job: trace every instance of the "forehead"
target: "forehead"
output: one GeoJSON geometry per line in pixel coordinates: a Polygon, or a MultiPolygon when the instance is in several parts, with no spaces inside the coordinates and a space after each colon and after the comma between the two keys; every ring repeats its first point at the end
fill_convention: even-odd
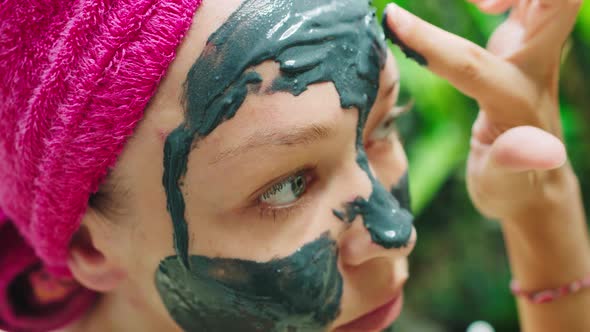
{"type": "Polygon", "coordinates": [[[186,123],[193,135],[207,136],[222,122],[233,117],[251,88],[262,83],[262,77],[251,68],[269,59],[279,63],[280,73],[267,92],[287,92],[297,96],[307,90],[310,85],[325,82],[333,82],[338,91],[342,108],[356,108],[361,110],[361,123],[364,123],[366,112],[375,101],[380,71],[384,65],[386,55],[382,31],[377,28],[374,12],[367,2],[355,0],[327,0],[323,1],[299,0],[246,0],[216,32],[211,35],[201,55],[190,69],[186,82],[186,123]]]}
{"type": "MultiPolygon", "coordinates": [[[[336,1],[332,0],[255,0],[251,1],[235,0],[224,0],[222,6],[220,2],[209,0],[205,0],[195,15],[192,26],[180,47],[175,60],[171,66],[159,89],[158,93],[152,101],[152,107],[159,110],[160,118],[163,112],[167,121],[158,121],[161,125],[158,131],[164,133],[169,132],[174,128],[170,125],[177,122],[186,115],[186,104],[182,104],[185,94],[187,82],[187,75],[193,67],[193,85],[197,85],[208,91],[211,85],[217,85],[215,81],[206,80],[215,74],[205,70],[200,72],[194,70],[197,62],[203,56],[207,42],[228,20],[232,15],[231,21],[237,19],[254,26],[260,37],[265,37],[259,27],[243,17],[245,12],[249,16],[263,14],[266,25],[263,30],[274,31],[283,27],[282,36],[292,34],[296,29],[301,28],[302,19],[294,19],[289,27],[287,20],[290,16],[314,14],[320,8],[332,5],[339,2],[345,7],[351,7],[348,3],[354,4],[358,12],[350,11],[346,14],[344,10],[338,10],[340,15],[332,15],[332,22],[327,22],[327,26],[334,25],[334,17],[338,18],[338,27],[331,30],[324,30],[324,39],[329,39],[333,35],[342,35],[351,32],[345,30],[351,28],[359,30],[351,24],[351,19],[345,15],[358,15],[359,8],[363,11],[368,11],[368,1],[360,0],[336,1]],[[268,15],[268,11],[276,11],[278,6],[280,15],[268,15]],[[236,11],[245,4],[244,8],[240,9],[241,15],[236,11]],[[274,21],[267,19],[272,16],[274,21]],[[302,4],[297,7],[294,3],[302,4]]],[[[363,41],[369,41],[373,44],[361,50],[355,49],[356,45],[349,45],[334,43],[328,45],[322,44],[324,50],[336,46],[341,46],[340,55],[346,52],[359,53],[379,49],[379,59],[372,58],[373,62],[383,62],[384,45],[377,35],[380,31],[373,30],[374,26],[369,24],[364,27],[372,36],[361,37],[363,41]]],[[[232,47],[238,57],[251,50],[250,44],[232,47]]],[[[218,54],[214,58],[217,63],[224,62],[234,67],[234,61],[218,54]]],[[[370,21],[375,19],[365,12],[361,12],[362,21],[370,21]]],[[[244,32],[238,31],[229,43],[242,38],[244,32]]],[[[352,83],[350,75],[340,78],[340,83],[352,83]]],[[[312,49],[304,60],[309,60],[318,55],[312,49]]],[[[367,77],[366,72],[370,66],[365,64],[365,68],[359,68],[361,75],[367,77]]],[[[283,65],[294,64],[288,59],[283,59],[283,65]]],[[[341,84],[339,91],[341,97],[343,88],[345,84],[341,84]]],[[[314,26],[323,22],[313,22],[314,26]]],[[[368,54],[360,54],[367,59],[368,54]]],[[[395,65],[391,66],[387,65],[395,71],[395,65]]],[[[373,81],[368,85],[376,85],[373,81]]],[[[358,85],[352,89],[359,89],[358,85]]],[[[214,50],[217,54],[220,50],[214,50]]],[[[211,90],[206,93],[212,94],[211,90]]]]}
{"type": "MultiPolygon", "coordinates": [[[[282,92],[270,94],[260,93],[249,93],[231,121],[224,121],[208,135],[200,139],[198,145],[198,152],[194,151],[196,158],[191,158],[192,165],[189,169],[203,169],[223,167],[227,168],[238,167],[255,167],[260,164],[256,158],[260,157],[260,150],[266,153],[275,152],[287,153],[287,145],[279,145],[281,135],[313,126],[331,129],[332,134],[340,136],[349,135],[354,131],[356,127],[342,126],[342,120],[349,117],[357,118],[356,112],[348,112],[341,108],[337,91],[332,83],[319,83],[309,87],[304,93],[298,96],[282,92]],[[250,150],[240,158],[235,159],[229,158],[220,163],[215,162],[222,158],[219,151],[230,151],[235,152],[236,147],[242,147],[254,137],[267,136],[266,144],[250,150]]],[[[261,91],[269,88],[276,76],[277,64],[270,62],[265,62],[255,69],[262,74],[263,82],[260,87],[261,91]]],[[[312,153],[313,149],[306,149],[307,153],[312,153]]],[[[356,120],[345,123],[356,124],[356,120]]]]}

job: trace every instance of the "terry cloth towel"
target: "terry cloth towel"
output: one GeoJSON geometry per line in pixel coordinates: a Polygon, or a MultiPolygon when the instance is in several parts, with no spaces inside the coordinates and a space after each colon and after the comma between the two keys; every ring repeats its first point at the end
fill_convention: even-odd
{"type": "Polygon", "coordinates": [[[176,50],[190,26],[201,0],[0,0],[0,211],[0,330],[17,331],[48,331],[62,326],[77,318],[86,311],[97,295],[75,283],[67,267],[68,245],[87,208],[89,196],[97,190],[118,157],[175,56],[176,50]]]}

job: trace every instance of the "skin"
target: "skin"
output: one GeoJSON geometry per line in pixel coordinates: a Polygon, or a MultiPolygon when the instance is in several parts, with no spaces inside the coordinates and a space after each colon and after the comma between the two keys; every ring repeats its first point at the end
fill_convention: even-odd
{"type": "MultiPolygon", "coordinates": [[[[241,262],[279,262],[328,234],[330,241],[320,243],[334,246],[338,253],[335,262],[342,287],[336,316],[319,322],[323,330],[334,330],[388,302],[399,293],[408,275],[406,259],[415,244],[415,231],[405,247],[388,249],[374,243],[360,216],[353,223],[344,223],[331,212],[358,197],[369,198],[375,185],[357,162],[359,140],[365,149],[367,163],[382,188],[392,188],[406,172],[407,162],[402,148],[394,133],[386,139],[372,140],[372,134],[395,106],[398,92],[398,71],[389,51],[378,77],[380,88],[359,137],[359,112],[341,106],[341,96],[333,83],[312,84],[297,97],[291,93],[249,94],[231,121],[224,122],[200,140],[190,154],[182,184],[188,233],[187,249],[190,257],[199,257],[199,265],[241,262]],[[253,202],[274,182],[309,166],[312,180],[306,195],[288,212],[272,211],[253,202]],[[328,129],[314,140],[280,146],[273,141],[233,154],[222,154],[233,150],[259,131],[271,136],[311,126],[328,129]],[[208,261],[204,258],[219,258],[223,260],[208,261]]],[[[185,121],[186,111],[181,103],[185,81],[193,64],[201,55],[208,37],[221,26],[243,1],[235,0],[220,5],[207,0],[196,15],[193,26],[179,50],[178,55],[140,124],[111,175],[113,197],[120,205],[116,211],[88,211],[79,234],[73,243],[70,263],[76,279],[86,286],[104,293],[95,309],[70,329],[88,331],[121,330],[164,331],[181,330],[164,305],[154,281],[154,272],[166,258],[178,255],[173,243],[174,227],[167,206],[166,190],[162,185],[165,139],[185,121]]],[[[262,76],[261,91],[271,88],[281,69],[273,62],[264,62],[254,68],[262,76]]]]}

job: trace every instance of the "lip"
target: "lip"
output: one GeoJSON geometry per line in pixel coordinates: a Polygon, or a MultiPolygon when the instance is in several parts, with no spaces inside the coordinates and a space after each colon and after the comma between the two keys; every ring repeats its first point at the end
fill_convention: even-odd
{"type": "Polygon", "coordinates": [[[337,332],[378,332],[387,328],[398,318],[401,313],[403,305],[403,291],[400,291],[398,295],[395,296],[389,301],[383,305],[348,323],[336,329],[337,332]]]}

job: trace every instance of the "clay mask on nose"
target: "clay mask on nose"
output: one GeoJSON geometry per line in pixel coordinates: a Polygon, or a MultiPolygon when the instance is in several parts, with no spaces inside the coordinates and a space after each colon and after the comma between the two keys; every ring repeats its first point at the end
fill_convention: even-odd
{"type": "MultiPolygon", "coordinates": [[[[190,152],[198,141],[211,133],[223,122],[231,120],[249,94],[283,92],[297,96],[305,92],[310,85],[332,81],[340,98],[340,106],[347,111],[356,111],[359,115],[356,147],[359,154],[359,164],[372,180],[362,143],[362,131],[378,93],[380,73],[385,64],[386,50],[383,33],[375,22],[375,15],[368,0],[246,0],[209,39],[203,52],[189,72],[186,82],[186,112],[184,122],[167,137],[164,154],[164,184],[169,212],[172,217],[175,255],[164,259],[156,272],[156,285],[166,307],[179,326],[188,331],[323,331],[338,317],[342,292],[342,278],[337,266],[338,253],[335,241],[325,234],[287,257],[265,262],[189,255],[189,234],[182,187],[190,152]],[[280,75],[273,80],[270,91],[260,91],[261,76],[251,68],[270,59],[280,65],[280,75]]],[[[369,207],[384,205],[377,213],[385,213],[395,201],[383,199],[382,191],[374,190],[374,198],[367,201],[369,207]]]]}
{"type": "Polygon", "coordinates": [[[368,163],[363,151],[360,151],[357,160],[361,166],[367,173],[371,180],[373,190],[368,200],[362,197],[357,197],[354,201],[346,203],[344,211],[334,210],[333,213],[340,219],[347,222],[352,222],[360,215],[366,228],[369,232],[374,243],[378,244],[387,249],[405,247],[411,239],[414,218],[410,210],[409,190],[408,186],[407,175],[403,176],[397,185],[392,188],[391,192],[387,191],[380,182],[376,180],[369,170],[368,163]]]}

